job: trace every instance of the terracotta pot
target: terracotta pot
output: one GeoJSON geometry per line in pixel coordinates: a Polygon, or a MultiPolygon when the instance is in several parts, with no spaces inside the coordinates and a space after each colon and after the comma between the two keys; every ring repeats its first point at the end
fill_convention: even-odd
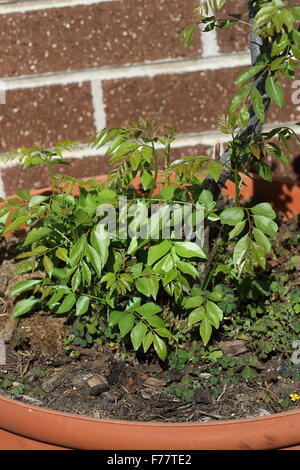
{"type": "Polygon", "coordinates": [[[300,410],[264,417],[232,421],[223,421],[211,423],[154,423],[117,421],[96,419],[67,413],[57,412],[24,404],[14,400],[0,397],[0,449],[12,450],[19,450],[23,449],[32,450],[78,449],[83,450],[222,450],[245,450],[300,449],[300,410]]]}

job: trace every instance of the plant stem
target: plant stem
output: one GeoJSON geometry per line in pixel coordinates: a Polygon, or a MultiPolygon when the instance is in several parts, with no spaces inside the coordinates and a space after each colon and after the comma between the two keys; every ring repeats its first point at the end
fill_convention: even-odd
{"type": "Polygon", "coordinates": [[[150,200],[152,196],[155,189],[157,185],[158,171],[158,160],[156,151],[155,146],[153,141],[153,139],[151,143],[152,145],[152,154],[154,162],[154,174],[153,181],[151,189],[149,193],[149,198],[150,200]]]}
{"type": "MultiPolygon", "coordinates": [[[[255,34],[253,26],[255,23],[255,16],[257,12],[256,8],[253,3],[249,2],[249,21],[251,25],[250,30],[250,44],[251,62],[254,67],[257,63],[260,54],[270,47],[268,39],[262,38],[255,34]]],[[[217,199],[231,172],[231,157],[228,149],[220,156],[220,162],[227,167],[223,171],[217,183],[216,184],[211,175],[207,175],[201,186],[201,190],[206,189],[211,190],[214,195],[215,199],[217,199]]],[[[250,140],[261,133],[262,129],[262,124],[256,115],[252,106],[249,108],[250,118],[246,129],[238,133],[234,140],[240,140],[247,137],[250,140]]],[[[270,99],[266,93],[265,89],[266,79],[266,75],[264,74],[258,78],[254,76],[255,86],[262,96],[265,110],[266,115],[270,104],[270,99]]]]}
{"type": "MultiPolygon", "coordinates": [[[[216,184],[211,175],[207,175],[201,185],[201,190],[208,189],[213,193],[215,201],[217,200],[227,180],[232,173],[232,163],[229,148],[220,156],[220,163],[226,165],[217,183],[216,184]]],[[[260,37],[254,32],[255,18],[257,12],[257,8],[253,3],[249,2],[248,6],[250,29],[250,42],[251,62],[253,66],[257,65],[260,54],[270,47],[268,40],[260,37]]],[[[246,129],[238,132],[237,136],[232,140],[240,140],[246,138],[250,140],[256,136],[261,134],[262,128],[262,124],[256,115],[252,106],[249,108],[250,118],[246,129]]],[[[207,264],[202,276],[201,285],[206,285],[206,281],[212,268],[213,263],[219,247],[221,233],[221,229],[210,253],[207,264]]],[[[265,89],[266,81],[266,75],[264,74],[259,77],[260,78],[254,77],[255,86],[262,96],[266,115],[270,104],[270,99],[266,93],[265,89]]],[[[233,172],[237,172],[239,168],[235,168],[233,172]]],[[[236,203],[238,195],[236,191],[236,203]]]]}

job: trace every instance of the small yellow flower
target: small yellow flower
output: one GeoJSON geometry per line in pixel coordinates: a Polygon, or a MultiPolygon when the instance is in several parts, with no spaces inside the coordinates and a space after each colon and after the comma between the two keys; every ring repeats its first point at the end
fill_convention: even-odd
{"type": "Polygon", "coordinates": [[[298,394],[294,393],[290,394],[289,396],[292,401],[296,401],[296,400],[300,399],[300,396],[298,394]]]}
{"type": "Polygon", "coordinates": [[[115,343],[111,342],[109,344],[108,342],[108,346],[111,348],[114,348],[115,347],[115,343]]]}

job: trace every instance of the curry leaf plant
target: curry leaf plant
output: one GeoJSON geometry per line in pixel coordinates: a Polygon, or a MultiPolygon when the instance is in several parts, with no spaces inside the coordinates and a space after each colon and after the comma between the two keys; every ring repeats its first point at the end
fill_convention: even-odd
{"type": "Polygon", "coordinates": [[[228,135],[229,143],[224,153],[215,160],[205,155],[187,156],[174,161],[172,147],[177,133],[172,127],[145,121],[133,123],[129,126],[99,130],[84,146],[74,142],[59,143],[51,151],[38,144],[34,149],[23,148],[2,157],[9,160],[18,159],[25,169],[35,165],[45,165],[48,170],[52,189],[50,193],[32,196],[28,190],[18,191],[15,197],[0,203],[0,229],[3,236],[24,226],[27,232],[17,257],[16,273],[31,273],[30,278],[16,283],[10,293],[16,300],[13,316],[17,318],[39,308],[68,318],[71,323],[75,345],[88,346],[97,341],[121,341],[133,350],[146,354],[153,350],[161,360],[166,360],[170,350],[186,340],[197,339],[208,345],[223,321],[222,300],[225,277],[237,279],[246,273],[265,268],[267,256],[272,252],[272,241],[277,235],[276,213],[268,203],[261,202],[249,207],[241,199],[244,174],[252,179],[254,172],[269,182],[272,178],[272,172],[265,159],[270,156],[286,163],[291,141],[299,141],[292,128],[280,127],[265,131],[263,127],[271,101],[277,106],[283,107],[286,99],[281,79],[294,78],[299,63],[300,45],[298,27],[300,7],[280,0],[256,0],[245,2],[245,10],[225,18],[219,17],[219,9],[234,2],[222,0],[206,0],[195,11],[196,23],[180,29],[179,38],[186,48],[190,42],[197,23],[207,32],[217,27],[226,30],[241,22],[249,26],[252,64],[241,72],[233,85],[237,87],[227,112],[219,118],[220,131],[228,135]],[[55,163],[69,164],[64,156],[66,151],[88,146],[108,154],[113,168],[104,182],[86,181],[55,173],[55,163]],[[235,197],[231,206],[220,206],[219,194],[229,179],[235,186],[235,197]]]}

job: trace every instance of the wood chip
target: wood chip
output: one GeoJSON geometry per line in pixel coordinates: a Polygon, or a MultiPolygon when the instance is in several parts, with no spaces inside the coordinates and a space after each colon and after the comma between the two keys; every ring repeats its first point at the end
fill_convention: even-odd
{"type": "Polygon", "coordinates": [[[205,404],[209,404],[211,403],[211,399],[206,391],[201,388],[198,388],[195,392],[194,398],[196,402],[196,403],[201,404],[199,403],[205,404]]]}
{"type": "Polygon", "coordinates": [[[6,365],[6,348],[5,343],[4,341],[0,339],[0,365],[6,365]]]}
{"type": "Polygon", "coordinates": [[[159,388],[165,386],[166,382],[164,380],[155,378],[156,377],[149,377],[144,381],[144,385],[150,387],[159,388]]]}
{"type": "Polygon", "coordinates": [[[2,340],[6,343],[10,342],[12,335],[18,324],[19,319],[14,319],[10,316],[7,320],[4,326],[0,330],[0,340],[2,340]]]}
{"type": "Polygon", "coordinates": [[[249,350],[248,345],[248,341],[244,340],[233,340],[231,341],[225,341],[220,343],[219,345],[221,349],[226,355],[231,356],[237,356],[246,352],[249,350]]]}
{"type": "Polygon", "coordinates": [[[50,377],[47,378],[43,381],[42,386],[41,386],[44,391],[48,393],[51,392],[59,385],[60,381],[64,374],[64,370],[60,372],[55,374],[50,377]]]}
{"type": "Polygon", "coordinates": [[[89,394],[92,396],[98,396],[103,393],[108,391],[109,390],[109,386],[106,384],[100,384],[95,386],[94,386],[90,388],[89,394]]]}
{"type": "Polygon", "coordinates": [[[88,379],[87,378],[87,383],[90,387],[94,387],[99,385],[103,385],[103,384],[107,385],[108,383],[105,377],[106,376],[104,376],[100,374],[96,374],[94,375],[88,379]]]}
{"type": "Polygon", "coordinates": [[[97,359],[91,361],[89,360],[84,363],[85,370],[90,370],[101,369],[105,364],[109,356],[108,354],[103,354],[102,356],[97,358],[97,359]]]}

